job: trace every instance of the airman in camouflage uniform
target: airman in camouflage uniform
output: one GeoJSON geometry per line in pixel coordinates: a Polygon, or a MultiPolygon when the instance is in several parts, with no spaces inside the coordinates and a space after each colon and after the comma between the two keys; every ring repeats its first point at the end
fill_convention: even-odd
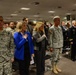
{"type": "Polygon", "coordinates": [[[12,65],[11,67],[12,63],[10,63],[14,61],[13,56],[15,55],[13,54],[14,52],[14,47],[13,38],[11,33],[7,32],[4,30],[3,29],[3,18],[4,17],[0,16],[0,75],[12,75],[12,65]]]}
{"type": "Polygon", "coordinates": [[[57,73],[62,71],[57,67],[57,63],[58,64],[62,51],[63,43],[63,36],[61,27],[59,26],[60,24],[60,17],[59,16],[55,16],[54,19],[54,25],[52,27],[51,26],[49,30],[50,34],[49,45],[50,43],[50,51],[52,51],[52,55],[53,57],[52,61],[53,71],[55,74],[59,74],[57,73]]]}
{"type": "MultiPolygon", "coordinates": [[[[12,37],[16,31],[16,27],[15,22],[11,21],[10,21],[9,25],[6,29],[7,32],[11,32],[12,33],[12,37]]],[[[12,62],[12,71],[15,71],[19,69],[18,67],[18,63],[14,57],[14,62],[12,62]]]]}

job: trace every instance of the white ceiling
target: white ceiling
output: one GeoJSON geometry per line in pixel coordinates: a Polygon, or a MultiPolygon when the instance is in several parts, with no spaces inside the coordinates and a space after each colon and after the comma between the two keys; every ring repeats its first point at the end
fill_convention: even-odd
{"type": "Polygon", "coordinates": [[[18,21],[22,19],[24,17],[28,17],[30,19],[45,20],[51,20],[52,17],[56,15],[58,15],[63,18],[64,17],[66,16],[66,13],[71,13],[71,15],[76,15],[76,7],[75,3],[76,5],[76,0],[0,0],[0,16],[1,14],[4,18],[4,20],[9,21],[18,21]],[[27,10],[22,10],[19,8],[24,7],[30,8],[30,10],[29,10],[25,11],[27,10]],[[55,11],[55,13],[53,14],[47,12],[50,11],[55,11]],[[39,5],[35,5],[35,2],[39,2],[39,5]],[[17,16],[11,16],[11,14],[17,14],[17,16]],[[40,15],[37,17],[33,15],[35,15],[40,15]],[[60,7],[62,8],[59,8],[60,7]]]}

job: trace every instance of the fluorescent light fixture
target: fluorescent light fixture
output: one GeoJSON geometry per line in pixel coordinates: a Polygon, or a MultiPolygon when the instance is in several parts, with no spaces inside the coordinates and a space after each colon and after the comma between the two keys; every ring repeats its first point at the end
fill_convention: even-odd
{"type": "Polygon", "coordinates": [[[30,8],[28,8],[22,7],[21,10],[30,10],[30,8]]]}
{"type": "Polygon", "coordinates": [[[48,13],[55,13],[55,11],[48,11],[48,13]]]}
{"type": "Polygon", "coordinates": [[[71,13],[66,13],[66,15],[71,15],[71,13]]]}
{"type": "Polygon", "coordinates": [[[34,17],[39,17],[39,15],[34,15],[34,17]]]}
{"type": "Polygon", "coordinates": [[[11,16],[17,16],[19,14],[11,14],[11,16]]]}

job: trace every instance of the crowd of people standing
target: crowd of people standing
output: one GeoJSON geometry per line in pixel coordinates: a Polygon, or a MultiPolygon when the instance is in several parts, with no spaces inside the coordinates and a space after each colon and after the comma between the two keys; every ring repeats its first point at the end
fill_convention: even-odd
{"type": "MultiPolygon", "coordinates": [[[[15,62],[16,60],[19,65],[19,74],[22,75],[29,75],[29,69],[31,58],[32,56],[34,59],[34,61],[36,65],[36,75],[44,75],[45,71],[45,56],[47,48],[51,53],[52,51],[52,69],[53,73],[58,74],[59,72],[63,72],[62,71],[58,66],[58,63],[60,59],[60,57],[65,48],[70,47],[71,44],[71,58],[74,62],[76,59],[76,49],[75,51],[76,47],[76,38],[75,40],[76,36],[76,21],[73,21],[72,24],[74,24],[70,26],[70,25],[68,22],[65,26],[65,23],[61,23],[60,18],[59,16],[55,16],[53,19],[54,24],[52,26],[50,25],[46,25],[46,23],[42,21],[37,22],[35,26],[29,25],[28,20],[28,18],[23,18],[23,20],[19,22],[18,21],[15,25],[15,22],[11,21],[10,22],[8,25],[8,28],[4,23],[3,18],[4,17],[0,16],[0,75],[12,75],[12,70],[14,62],[15,62]]],[[[30,24],[32,24],[31,22],[30,24]]]]}

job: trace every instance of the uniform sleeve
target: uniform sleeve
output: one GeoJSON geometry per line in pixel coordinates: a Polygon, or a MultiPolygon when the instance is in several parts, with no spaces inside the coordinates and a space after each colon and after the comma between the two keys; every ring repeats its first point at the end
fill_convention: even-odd
{"type": "Polygon", "coordinates": [[[11,32],[10,34],[10,39],[9,46],[10,54],[11,58],[14,58],[14,54],[15,46],[13,36],[11,32]]]}
{"type": "Polygon", "coordinates": [[[49,42],[48,40],[49,44],[49,47],[52,48],[53,47],[52,42],[53,44],[52,40],[53,36],[53,31],[50,27],[49,30],[49,42]]]}

